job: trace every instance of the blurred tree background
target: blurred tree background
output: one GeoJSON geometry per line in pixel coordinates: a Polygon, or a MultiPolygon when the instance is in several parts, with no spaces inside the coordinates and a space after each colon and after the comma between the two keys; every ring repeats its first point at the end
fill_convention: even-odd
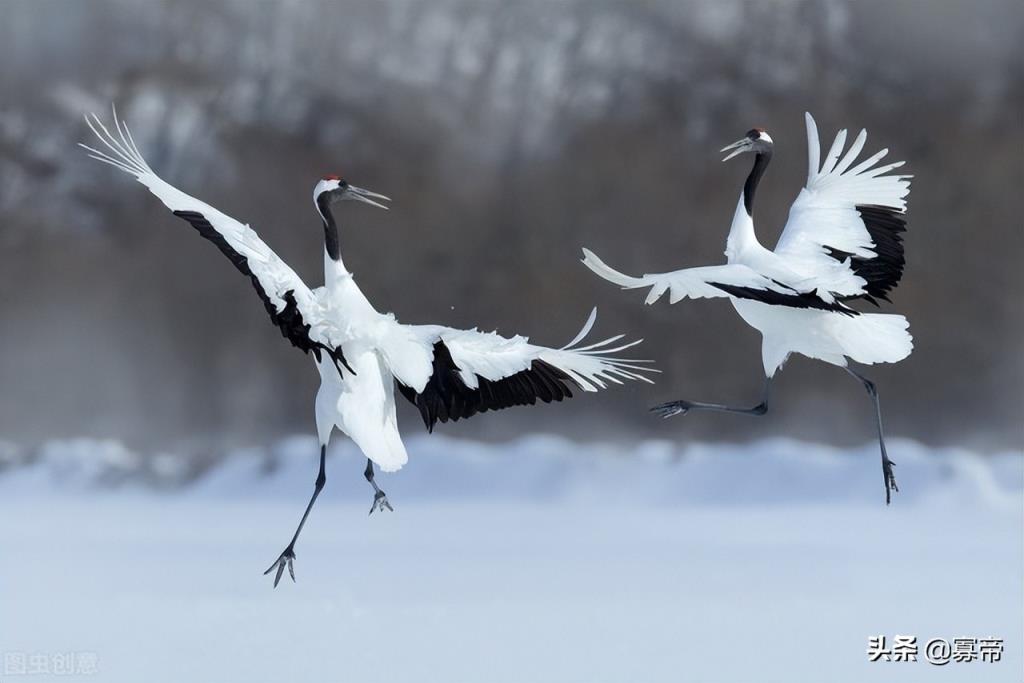
{"type": "MultiPolygon", "coordinates": [[[[775,161],[764,183],[756,216],[762,243],[772,246],[807,172],[803,111],[811,111],[828,140],[838,128],[868,128],[870,150],[889,147],[913,175],[905,279],[885,310],[908,315],[917,350],[905,363],[866,370],[880,385],[890,434],[983,448],[1021,444],[1024,379],[1022,314],[1024,235],[1017,195],[1024,172],[1024,11],[1018,1],[589,1],[179,2],[4,0],[0,3],[0,438],[27,445],[52,436],[116,436],[140,448],[254,442],[285,433],[311,432],[316,372],[272,327],[252,290],[215,249],[129,178],[87,159],[74,143],[88,139],[82,112],[106,113],[115,101],[153,168],[174,184],[248,223],[313,286],[322,282],[322,235],[309,193],[318,176],[334,172],[395,199],[391,213],[346,206],[341,224],[345,260],[376,307],[409,322],[433,322],[526,334],[539,343],[561,346],[599,305],[598,331],[646,337],[640,351],[665,371],[654,387],[630,386],[545,409],[510,411],[440,428],[450,434],[500,439],[529,428],[588,438],[748,439],[781,434],[842,444],[873,440],[870,405],[861,388],[836,368],[794,357],[779,378],[771,417],[761,420],[706,414],[660,422],[646,406],[674,398],[754,403],[762,382],[758,336],[722,300],[643,306],[642,295],[601,282],[577,262],[584,245],[624,270],[639,273],[718,262],[749,160],[722,164],[717,150],[755,125],[768,127],[776,143],[775,161]]],[[[406,432],[422,429],[413,411],[401,408],[406,432]]]]}

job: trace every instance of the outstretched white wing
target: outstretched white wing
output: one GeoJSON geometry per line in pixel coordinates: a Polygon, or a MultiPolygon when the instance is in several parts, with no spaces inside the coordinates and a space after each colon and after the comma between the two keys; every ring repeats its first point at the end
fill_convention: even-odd
{"type": "Polygon", "coordinates": [[[558,349],[534,345],[522,336],[507,338],[497,334],[432,325],[412,326],[403,324],[389,342],[382,343],[382,351],[403,395],[418,408],[429,430],[437,422],[467,418],[478,413],[520,405],[532,405],[539,399],[544,402],[559,401],[572,396],[571,385],[590,393],[605,388],[609,382],[618,384],[625,380],[652,381],[640,373],[657,371],[643,365],[651,361],[618,358],[612,355],[639,344],[641,340],[615,345],[625,335],[620,335],[584,346],[579,346],[597,320],[595,308],[582,330],[570,344],[558,349]]]}
{"type": "Polygon", "coordinates": [[[645,274],[639,277],[629,276],[610,267],[588,249],[584,248],[582,263],[597,275],[626,289],[651,288],[645,300],[646,304],[654,304],[668,291],[670,303],[674,304],[685,298],[712,298],[729,296],[728,292],[719,285],[783,292],[794,291],[756,272],[747,266],[739,264],[730,264],[689,268],[665,273],[645,274]]]}
{"type": "Polygon", "coordinates": [[[670,303],[674,304],[685,298],[699,298],[732,297],[759,301],[770,304],[800,308],[811,308],[834,311],[848,314],[852,311],[829,297],[823,298],[813,285],[786,284],[761,274],[744,264],[729,264],[691,268],[660,274],[647,274],[637,277],[626,275],[608,266],[592,252],[584,248],[584,264],[597,275],[626,289],[651,288],[645,301],[652,305],[668,291],[670,303]]]}
{"type": "Polygon", "coordinates": [[[808,112],[806,116],[809,167],[807,183],[792,205],[787,223],[775,249],[793,268],[818,281],[821,288],[843,296],[885,297],[886,293],[900,280],[904,263],[901,233],[905,231],[905,198],[909,191],[911,175],[885,175],[903,165],[902,161],[876,166],[889,150],[884,149],[854,165],[866,142],[867,134],[863,129],[844,153],[847,134],[845,129],[838,133],[824,160],[820,159],[819,137],[814,119],[808,112]]]}
{"type": "Polygon", "coordinates": [[[106,149],[102,150],[83,144],[90,157],[111,165],[131,175],[144,185],[177,216],[189,222],[201,235],[215,244],[240,272],[249,277],[273,322],[293,345],[320,358],[320,351],[326,352],[336,364],[346,364],[340,349],[346,335],[326,315],[316,296],[302,281],[297,274],[268,247],[252,229],[205,203],[184,193],[161,179],[148,165],[139,151],[126,125],[117,119],[115,110],[113,123],[116,133],[111,133],[95,114],[85,117],[89,127],[106,149]]]}

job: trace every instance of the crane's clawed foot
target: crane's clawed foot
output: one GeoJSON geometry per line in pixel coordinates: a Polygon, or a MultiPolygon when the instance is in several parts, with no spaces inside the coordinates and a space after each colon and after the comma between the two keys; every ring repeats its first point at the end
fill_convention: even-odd
{"type": "Polygon", "coordinates": [[[373,503],[368,514],[371,514],[377,510],[383,511],[385,508],[390,511],[394,511],[390,504],[384,491],[378,490],[375,494],[373,503]]]}
{"type": "Polygon", "coordinates": [[[886,493],[886,503],[888,506],[891,502],[891,494],[899,491],[892,468],[896,465],[890,460],[886,459],[883,463],[883,470],[886,493]]]}
{"type": "Polygon", "coordinates": [[[684,400],[678,400],[665,403],[650,408],[650,411],[656,413],[661,417],[666,419],[678,415],[684,415],[688,413],[694,405],[692,403],[684,400]]]}
{"type": "Polygon", "coordinates": [[[282,576],[286,566],[293,583],[295,582],[295,577],[293,565],[295,558],[293,547],[290,544],[281,554],[277,560],[264,572],[264,576],[268,574],[276,568],[277,569],[274,581],[274,587],[276,588],[282,576]]]}

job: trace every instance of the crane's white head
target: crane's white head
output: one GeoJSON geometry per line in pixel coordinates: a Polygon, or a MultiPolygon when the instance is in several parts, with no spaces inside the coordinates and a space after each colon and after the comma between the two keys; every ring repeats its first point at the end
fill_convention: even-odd
{"type": "Polygon", "coordinates": [[[348,200],[357,200],[385,210],[389,208],[375,200],[391,201],[389,197],[354,186],[336,175],[329,175],[321,179],[314,188],[313,194],[314,202],[323,216],[325,213],[324,208],[337,201],[348,200]]]}
{"type": "Polygon", "coordinates": [[[755,128],[748,131],[745,137],[731,144],[720,150],[722,152],[731,152],[722,161],[726,161],[745,152],[762,153],[770,152],[774,143],[768,133],[762,128],[755,128]]]}

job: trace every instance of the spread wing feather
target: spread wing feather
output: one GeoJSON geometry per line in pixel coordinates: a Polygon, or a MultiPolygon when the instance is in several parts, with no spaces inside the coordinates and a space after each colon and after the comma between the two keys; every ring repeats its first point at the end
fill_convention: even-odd
{"type": "Polygon", "coordinates": [[[432,325],[418,326],[402,326],[411,338],[416,339],[420,348],[429,350],[428,364],[424,365],[419,354],[384,352],[403,396],[417,407],[428,429],[432,430],[435,423],[464,419],[479,413],[520,405],[534,405],[538,399],[546,403],[572,397],[572,387],[592,392],[626,380],[652,381],[640,373],[657,371],[644,365],[650,361],[619,358],[611,355],[636,345],[642,340],[611,346],[623,338],[619,335],[584,347],[578,347],[592,327],[596,318],[595,308],[580,334],[567,346],[557,349],[534,345],[521,335],[507,338],[497,334],[432,325]]]}
{"type": "Polygon", "coordinates": [[[685,298],[734,297],[759,301],[773,305],[833,311],[855,316],[855,311],[831,299],[822,298],[814,288],[802,288],[788,285],[759,273],[746,265],[738,263],[690,268],[659,274],[647,274],[637,277],[626,275],[612,268],[587,249],[583,249],[584,256],[583,263],[597,275],[626,289],[651,288],[645,300],[647,304],[654,304],[668,291],[670,303],[674,304],[685,298]]]}
{"type": "Polygon", "coordinates": [[[847,136],[845,129],[839,132],[824,160],[820,160],[820,146],[817,127],[811,114],[806,114],[808,145],[808,180],[791,207],[788,221],[775,249],[776,253],[802,272],[810,274],[827,290],[846,298],[883,298],[901,279],[904,263],[902,235],[906,228],[905,213],[911,175],[887,175],[903,165],[902,161],[877,166],[889,151],[884,149],[853,165],[866,143],[867,133],[862,129],[849,149],[842,153],[847,136]]]}
{"type": "Polygon", "coordinates": [[[347,335],[326,316],[319,300],[292,269],[271,250],[248,225],[243,224],[205,203],[177,189],[159,177],[149,166],[141,154],[126,124],[118,120],[115,110],[112,134],[96,115],[86,116],[87,123],[105,150],[82,144],[92,158],[124,171],[144,185],[177,216],[188,222],[204,237],[214,243],[241,273],[250,279],[273,322],[293,345],[305,352],[312,352],[319,361],[321,352],[328,354],[336,365],[348,367],[340,348],[347,335]]]}

